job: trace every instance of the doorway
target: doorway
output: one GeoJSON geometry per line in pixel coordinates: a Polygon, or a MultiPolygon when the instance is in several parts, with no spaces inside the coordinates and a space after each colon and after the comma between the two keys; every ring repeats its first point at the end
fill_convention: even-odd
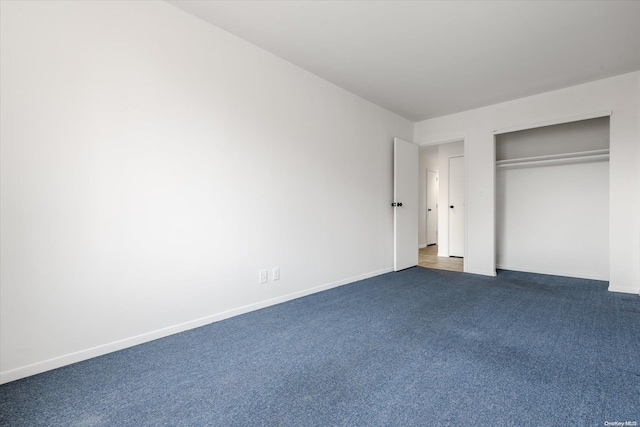
{"type": "Polygon", "coordinates": [[[419,266],[454,271],[464,271],[465,219],[465,213],[464,140],[421,146],[419,158],[420,177],[419,248],[419,266]]]}
{"type": "Polygon", "coordinates": [[[446,257],[438,256],[438,245],[436,244],[419,249],[419,260],[418,265],[425,268],[462,272],[464,271],[463,258],[453,257],[446,257]]]}

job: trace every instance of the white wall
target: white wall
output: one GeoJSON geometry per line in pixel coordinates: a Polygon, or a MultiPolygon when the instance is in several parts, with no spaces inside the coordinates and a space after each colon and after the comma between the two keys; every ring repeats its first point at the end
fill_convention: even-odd
{"type": "Polygon", "coordinates": [[[609,122],[611,118],[607,116],[588,120],[583,120],[569,123],[524,130],[496,135],[496,161],[540,156],[572,153],[597,150],[609,149],[610,129],[609,122]]]}
{"type": "Polygon", "coordinates": [[[163,2],[1,2],[2,177],[0,371],[4,382],[309,293],[392,269],[392,137],[411,139],[413,124],[163,2]],[[258,270],[281,267],[281,281],[258,286],[258,270]]]}
{"type": "Polygon", "coordinates": [[[419,247],[426,247],[426,233],[427,229],[426,224],[426,208],[427,199],[426,201],[427,180],[426,179],[428,170],[438,173],[438,146],[427,146],[425,147],[420,147],[419,172],[419,226],[419,247]]]}
{"type": "Polygon", "coordinates": [[[587,163],[497,170],[496,213],[496,262],[498,268],[601,280],[609,280],[609,161],[587,163]]]}
{"type": "Polygon", "coordinates": [[[416,123],[414,129],[414,142],[427,143],[466,136],[467,198],[467,254],[465,265],[467,272],[490,275],[495,274],[495,151],[493,131],[509,127],[539,123],[607,110],[612,110],[610,125],[610,181],[609,236],[610,290],[638,294],[640,289],[640,103],[640,71],[585,84],[416,123]]]}

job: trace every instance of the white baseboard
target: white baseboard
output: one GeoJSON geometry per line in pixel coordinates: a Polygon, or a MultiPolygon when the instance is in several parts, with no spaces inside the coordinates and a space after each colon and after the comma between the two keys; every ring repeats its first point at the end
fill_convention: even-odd
{"type": "Polygon", "coordinates": [[[424,248],[428,246],[427,244],[419,244],[419,249],[424,248]]]}
{"type": "Polygon", "coordinates": [[[497,276],[497,274],[495,270],[473,270],[469,269],[464,271],[465,273],[474,274],[480,275],[493,277],[497,276]]]}
{"type": "Polygon", "coordinates": [[[175,325],[102,345],[57,357],[0,373],[0,384],[6,383],[96,357],[168,336],[257,310],[351,283],[391,272],[394,268],[383,269],[337,281],[252,304],[175,325]]]}
{"type": "Polygon", "coordinates": [[[536,271],[532,271],[528,269],[524,269],[516,267],[507,266],[501,265],[496,265],[496,269],[501,269],[513,271],[517,271],[538,274],[552,275],[557,276],[577,278],[592,280],[609,281],[608,277],[593,276],[589,277],[584,275],[563,271],[565,272],[551,271],[542,271],[540,270],[536,271]]]}
{"type": "Polygon", "coordinates": [[[624,293],[638,295],[640,292],[638,289],[626,288],[613,287],[609,286],[608,291],[613,292],[624,293]]]}

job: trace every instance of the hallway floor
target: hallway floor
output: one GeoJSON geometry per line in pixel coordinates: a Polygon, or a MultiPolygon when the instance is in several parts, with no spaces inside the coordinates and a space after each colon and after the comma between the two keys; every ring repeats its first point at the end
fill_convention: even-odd
{"type": "Polygon", "coordinates": [[[419,249],[419,260],[418,265],[422,267],[436,269],[461,272],[463,271],[463,258],[451,257],[437,257],[438,249],[438,245],[431,245],[424,248],[419,249]]]}

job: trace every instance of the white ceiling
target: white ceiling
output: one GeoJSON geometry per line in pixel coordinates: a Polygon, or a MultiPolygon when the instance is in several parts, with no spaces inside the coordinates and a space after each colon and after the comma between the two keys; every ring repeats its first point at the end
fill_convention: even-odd
{"type": "Polygon", "coordinates": [[[411,120],[415,121],[479,107],[628,72],[640,69],[640,1],[405,1],[181,1],[170,1],[173,5],[267,50],[355,94],[411,120]]]}

